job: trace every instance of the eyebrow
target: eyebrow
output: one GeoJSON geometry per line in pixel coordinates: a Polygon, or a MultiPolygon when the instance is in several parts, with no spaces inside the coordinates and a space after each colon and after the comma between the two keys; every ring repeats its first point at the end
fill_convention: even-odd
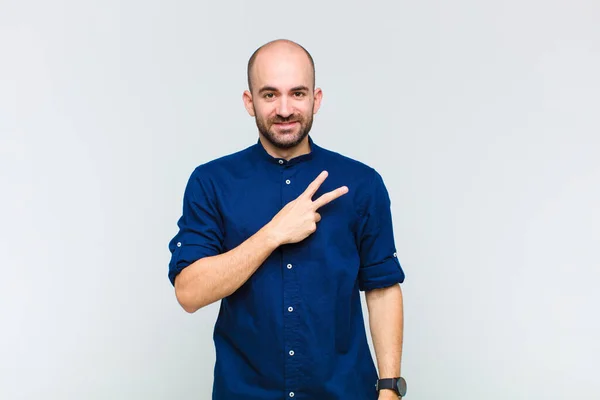
{"type": "MultiPolygon", "coordinates": [[[[268,86],[264,86],[266,87],[262,87],[259,91],[259,93],[268,92],[266,91],[278,92],[278,90],[274,87],[268,86]]],[[[309,88],[306,86],[301,85],[303,86],[297,86],[293,88],[290,90],[291,92],[302,91],[309,91],[309,88]]]]}
{"type": "Polygon", "coordinates": [[[259,93],[265,92],[268,91],[272,91],[276,92],[277,90],[276,88],[268,86],[264,86],[266,87],[262,87],[259,91],[259,93]]]}
{"type": "Polygon", "coordinates": [[[298,86],[293,88],[289,91],[295,92],[296,91],[309,91],[309,88],[305,86],[298,86]]]}

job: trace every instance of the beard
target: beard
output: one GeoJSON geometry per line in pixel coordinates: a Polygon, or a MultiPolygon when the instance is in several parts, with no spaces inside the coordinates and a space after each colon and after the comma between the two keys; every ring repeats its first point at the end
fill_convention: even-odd
{"type": "Polygon", "coordinates": [[[283,118],[278,115],[274,117],[265,120],[258,117],[255,109],[255,119],[258,130],[274,147],[281,149],[289,149],[294,147],[301,143],[304,138],[308,135],[311,129],[313,121],[313,116],[311,112],[308,117],[306,117],[300,114],[293,114],[286,118],[283,118]],[[279,129],[279,133],[275,131],[276,128],[275,124],[288,122],[297,122],[301,126],[294,126],[290,129],[279,129]]]}

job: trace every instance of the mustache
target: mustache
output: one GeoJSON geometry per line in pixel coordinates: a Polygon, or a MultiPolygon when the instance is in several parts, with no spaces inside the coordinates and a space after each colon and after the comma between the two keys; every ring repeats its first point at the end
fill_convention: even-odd
{"type": "Polygon", "coordinates": [[[273,118],[269,121],[272,123],[285,123],[298,122],[302,122],[302,118],[298,116],[290,116],[286,118],[278,117],[273,118]]]}

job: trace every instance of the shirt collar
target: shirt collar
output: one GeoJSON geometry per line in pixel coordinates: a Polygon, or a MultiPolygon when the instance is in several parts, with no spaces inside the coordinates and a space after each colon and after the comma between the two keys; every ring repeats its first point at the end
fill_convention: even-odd
{"type": "Polygon", "coordinates": [[[313,158],[314,156],[320,149],[313,141],[310,135],[308,135],[308,139],[310,148],[310,152],[293,158],[289,160],[272,156],[266,151],[259,138],[254,146],[252,146],[255,153],[257,153],[260,157],[268,162],[279,165],[291,165],[302,162],[307,161],[313,158]]]}

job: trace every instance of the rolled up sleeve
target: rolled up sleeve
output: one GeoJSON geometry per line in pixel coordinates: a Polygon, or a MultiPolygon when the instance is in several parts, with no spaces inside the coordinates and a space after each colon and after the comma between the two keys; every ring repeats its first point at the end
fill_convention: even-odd
{"type": "Polygon", "coordinates": [[[404,281],[405,275],[399,261],[394,239],[391,209],[391,203],[387,189],[380,174],[373,170],[373,177],[370,190],[366,190],[360,214],[358,245],[361,264],[358,277],[359,289],[365,291],[387,287],[404,281]]]}
{"type": "Polygon", "coordinates": [[[182,214],[177,223],[179,229],[176,235],[170,241],[168,246],[171,253],[168,276],[173,286],[176,276],[186,267],[201,258],[221,254],[223,246],[223,231],[222,220],[218,210],[214,188],[210,179],[210,175],[201,167],[197,167],[189,179],[184,193],[182,214]]]}

